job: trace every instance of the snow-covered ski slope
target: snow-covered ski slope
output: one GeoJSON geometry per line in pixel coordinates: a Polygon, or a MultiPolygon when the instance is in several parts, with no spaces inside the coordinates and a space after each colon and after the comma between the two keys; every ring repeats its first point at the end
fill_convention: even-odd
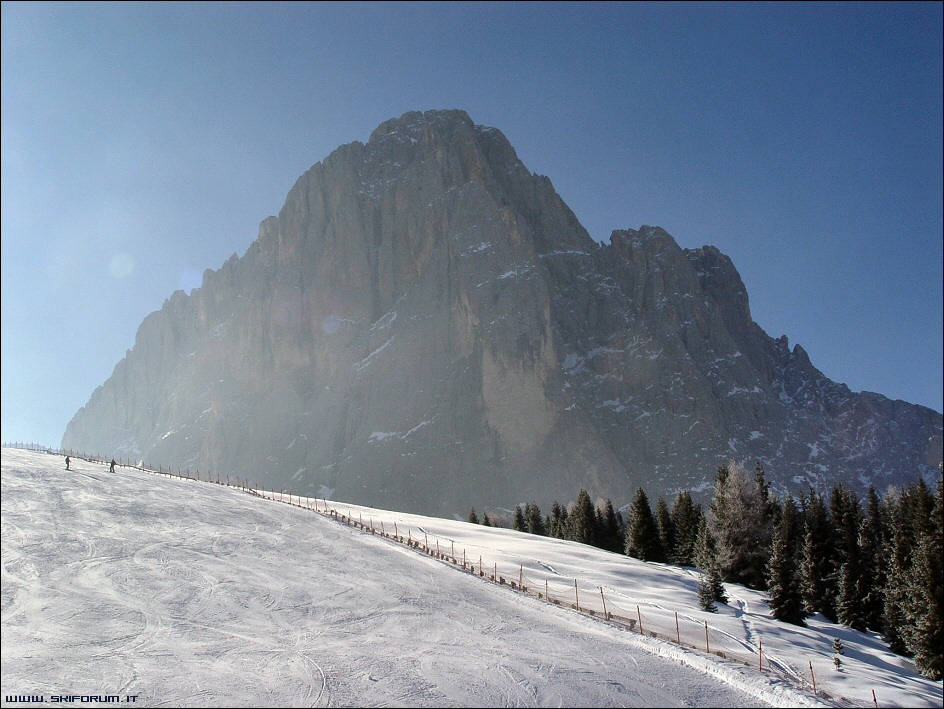
{"type": "Polygon", "coordinates": [[[147,706],[650,706],[873,706],[873,690],[879,706],[940,707],[942,685],[920,677],[909,662],[885,650],[879,638],[813,619],[805,630],[773,621],[760,593],[728,585],[731,602],[714,615],[697,610],[695,571],[644,563],[582,545],[481,526],[328,502],[335,516],[324,514],[325,501],[263,498],[238,489],[121,467],[111,475],[107,465],[73,458],[68,472],[62,456],[4,448],[2,457],[2,706],[26,706],[25,697],[93,699],[147,706]],[[644,632],[582,612],[605,604],[608,612],[641,619],[644,632]],[[684,645],[647,636],[654,627],[660,633],[677,612],[684,645]],[[845,648],[840,669],[833,667],[833,638],[839,636],[845,648]],[[703,637],[706,620],[710,653],[695,647],[703,637]],[[394,531],[431,552],[392,539],[394,531]],[[377,534],[344,522],[342,518],[375,527],[377,534]],[[546,589],[558,604],[536,597],[546,589]],[[810,686],[810,664],[817,683],[816,696],[810,686]],[[505,583],[490,581],[496,570],[505,583]]]}

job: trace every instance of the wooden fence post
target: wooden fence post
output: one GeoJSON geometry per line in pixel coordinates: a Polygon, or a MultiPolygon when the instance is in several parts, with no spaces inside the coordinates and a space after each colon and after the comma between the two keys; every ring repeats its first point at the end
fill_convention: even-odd
{"type": "Polygon", "coordinates": [[[762,665],[762,639],[760,639],[759,644],[759,652],[758,667],[759,671],[763,672],[762,665]]]}
{"type": "Polygon", "coordinates": [[[814,675],[811,661],[810,660],[809,665],[811,673],[811,678],[814,697],[816,694],[816,690],[815,675],[814,675]]]}
{"type": "Polygon", "coordinates": [[[705,626],[706,646],[706,653],[710,653],[709,639],[708,630],[708,625],[706,620],[705,622],[705,626]]]}
{"type": "Polygon", "coordinates": [[[579,595],[577,583],[577,579],[575,577],[575,607],[578,612],[580,610],[579,605],[579,595]]]}
{"type": "Polygon", "coordinates": [[[605,603],[605,599],[602,586],[601,585],[600,589],[602,604],[603,604],[604,616],[606,620],[610,620],[607,612],[605,603]]]}
{"type": "Polygon", "coordinates": [[[675,613],[675,617],[677,633],[677,638],[678,644],[681,644],[680,639],[680,632],[679,628],[678,615],[677,610],[675,613]]]}

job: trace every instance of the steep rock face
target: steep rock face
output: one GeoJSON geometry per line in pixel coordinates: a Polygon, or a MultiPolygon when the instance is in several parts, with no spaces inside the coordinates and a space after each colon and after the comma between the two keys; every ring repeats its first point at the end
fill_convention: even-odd
{"type": "Polygon", "coordinates": [[[264,220],[257,239],[242,258],[232,257],[188,296],[179,291],[141,324],[134,347],[68,425],[63,446],[252,478],[263,485],[391,508],[435,514],[464,514],[469,507],[571,499],[580,486],[622,504],[640,484],[654,495],[707,485],[720,462],[761,460],[775,486],[793,489],[843,480],[855,487],[893,483],[934,472],[941,455],[941,414],[869,393],[855,394],[819,374],[801,348],[771,338],[752,321],[745,288],[732,262],[713,247],[684,251],[659,227],[614,232],[608,245],[594,243],[546,178],[530,174],[500,131],[476,125],[460,110],[408,114],[380,125],[367,141],[341,147],[298,179],[278,216],[264,220]]]}

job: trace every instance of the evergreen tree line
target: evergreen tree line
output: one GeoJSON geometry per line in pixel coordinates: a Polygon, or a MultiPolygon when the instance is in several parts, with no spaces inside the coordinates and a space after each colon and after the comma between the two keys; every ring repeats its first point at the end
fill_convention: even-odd
{"type": "MultiPolygon", "coordinates": [[[[725,581],[766,592],[774,618],[801,626],[813,612],[855,629],[879,631],[893,651],[912,658],[921,674],[938,681],[944,674],[944,492],[939,478],[936,495],[923,480],[905,489],[893,489],[880,498],[871,486],[864,502],[840,483],[825,497],[812,489],[798,497],[779,498],[770,488],[760,463],[752,473],[733,463],[718,468],[713,492],[706,508],[694,501],[690,492],[679,492],[670,507],[660,495],[653,509],[643,488],[638,488],[628,509],[626,521],[608,498],[594,505],[586,489],[581,489],[572,505],[554,503],[546,516],[533,501],[515,509],[512,527],[518,531],[576,541],[646,561],[698,567],[702,572],[698,600],[705,610],[716,610],[715,602],[726,603],[725,581]]],[[[479,523],[474,507],[467,520],[479,523]]],[[[484,523],[502,527],[485,514],[484,523]]]]}

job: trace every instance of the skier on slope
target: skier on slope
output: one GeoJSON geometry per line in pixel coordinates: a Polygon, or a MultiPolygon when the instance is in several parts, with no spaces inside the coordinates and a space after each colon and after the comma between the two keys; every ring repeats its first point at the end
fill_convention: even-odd
{"type": "Polygon", "coordinates": [[[115,471],[116,461],[112,458],[110,465],[110,470],[111,474],[117,472],[115,471]]]}
{"type": "Polygon", "coordinates": [[[65,468],[67,471],[70,470],[70,457],[67,455],[65,458],[65,468]]]}

